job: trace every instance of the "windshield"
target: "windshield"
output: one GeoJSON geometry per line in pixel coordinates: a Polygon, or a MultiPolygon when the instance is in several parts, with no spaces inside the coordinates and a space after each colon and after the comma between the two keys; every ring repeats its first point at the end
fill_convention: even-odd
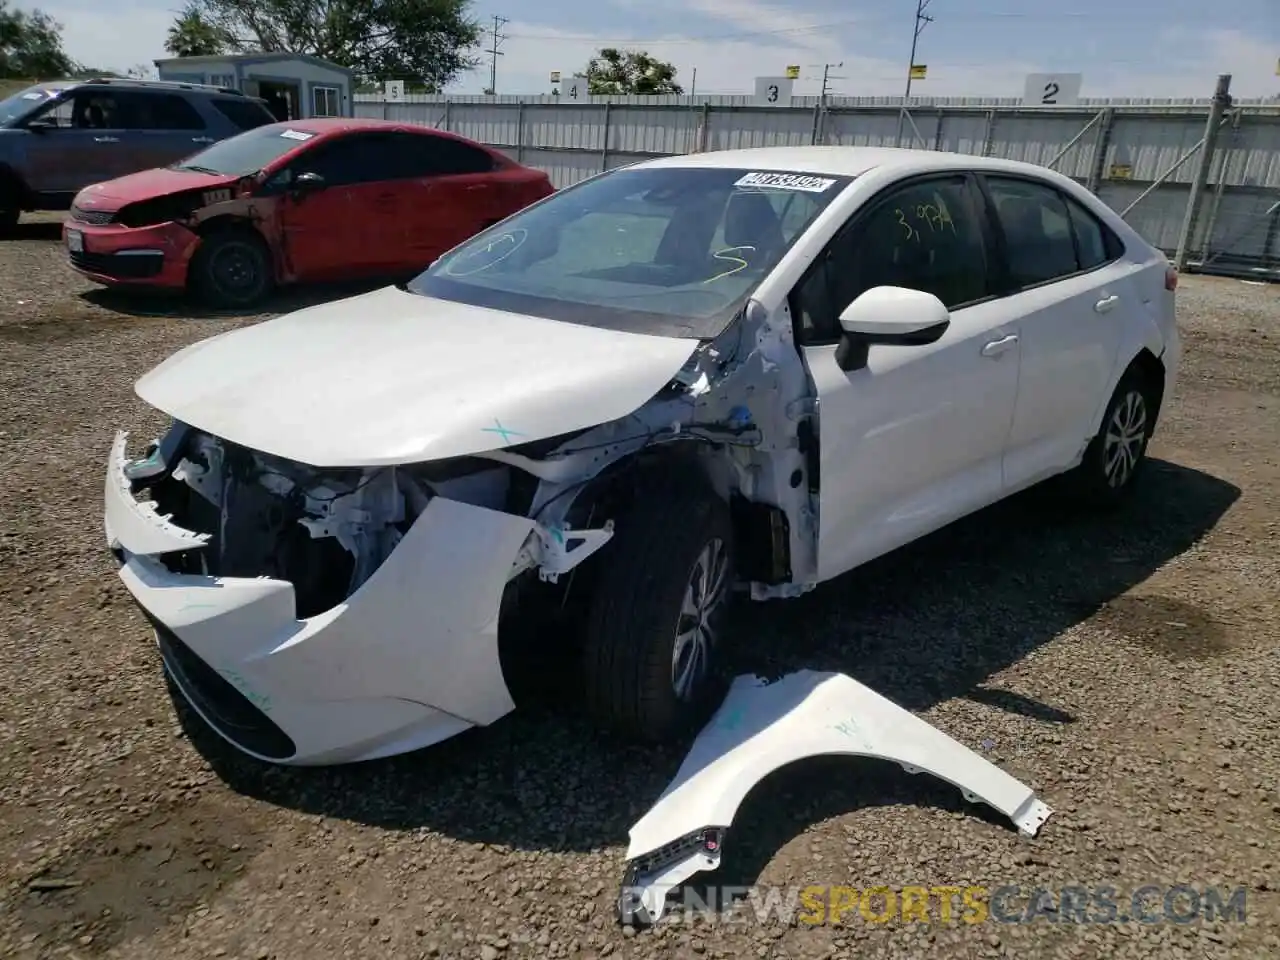
{"type": "Polygon", "coordinates": [[[281,123],[256,128],[218,142],[174,165],[173,169],[186,170],[231,176],[244,176],[258,172],[275,160],[314,137],[314,133],[292,129],[281,123]]]}
{"type": "Polygon", "coordinates": [[[617,170],[562,191],[481,233],[436,262],[408,286],[411,292],[447,300],[617,330],[711,340],[726,328],[749,295],[820,212],[852,179],[798,172],[773,172],[701,167],[656,167],[617,170]]]}
{"type": "Polygon", "coordinates": [[[44,103],[59,91],[37,86],[23,89],[0,101],[0,126],[7,125],[11,122],[22,117],[38,106],[44,103]]]}

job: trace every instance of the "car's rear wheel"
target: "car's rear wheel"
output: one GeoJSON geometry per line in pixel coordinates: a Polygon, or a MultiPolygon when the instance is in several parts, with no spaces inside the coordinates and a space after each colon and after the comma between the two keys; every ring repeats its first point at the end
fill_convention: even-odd
{"type": "Polygon", "coordinates": [[[190,265],[189,286],[200,300],[214,307],[235,309],[251,306],[265,298],[272,288],[274,279],[269,248],[261,237],[251,229],[234,227],[217,230],[204,237],[190,265]]]}
{"type": "Polygon", "coordinates": [[[1123,502],[1134,487],[1146,460],[1147,447],[1155,427],[1159,398],[1155,385],[1139,368],[1131,368],[1122,378],[1108,404],[1099,431],[1090,443],[1080,464],[1069,476],[1072,492],[1080,500],[1097,507],[1111,507],[1123,502]]]}
{"type": "Polygon", "coordinates": [[[0,195],[0,233],[7,233],[12,231],[17,225],[19,221],[21,212],[16,205],[8,205],[12,202],[2,195],[0,195]]]}
{"type": "Polygon", "coordinates": [[[601,566],[586,619],[584,674],[588,712],[602,724],[630,738],[651,742],[673,739],[708,717],[724,690],[714,663],[733,582],[733,533],[729,510],[721,499],[699,486],[664,486],[646,495],[618,521],[618,532],[601,553],[601,566]]]}

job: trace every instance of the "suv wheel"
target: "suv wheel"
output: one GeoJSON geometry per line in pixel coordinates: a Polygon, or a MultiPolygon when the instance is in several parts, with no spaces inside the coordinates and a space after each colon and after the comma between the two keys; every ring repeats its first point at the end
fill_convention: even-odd
{"type": "Polygon", "coordinates": [[[260,301],[271,291],[274,281],[270,251],[261,237],[252,228],[230,227],[217,230],[204,237],[191,262],[189,277],[189,286],[203,302],[218,308],[245,308],[260,301]]]}
{"type": "Polygon", "coordinates": [[[618,522],[618,533],[600,556],[603,562],[587,616],[584,669],[588,711],[603,724],[633,739],[654,742],[672,739],[706,717],[717,704],[720,683],[713,663],[733,581],[733,533],[729,510],[721,499],[702,487],[663,486],[647,495],[618,522]]]}
{"type": "Polygon", "coordinates": [[[20,216],[20,210],[15,206],[12,207],[4,206],[5,201],[0,200],[0,233],[7,233],[13,230],[19,222],[20,216]]]}

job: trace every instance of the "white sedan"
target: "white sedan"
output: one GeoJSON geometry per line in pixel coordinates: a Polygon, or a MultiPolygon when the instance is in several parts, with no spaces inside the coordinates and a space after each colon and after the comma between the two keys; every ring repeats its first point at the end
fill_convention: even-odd
{"type": "Polygon", "coordinates": [[[135,459],[119,433],[107,464],[105,521],[122,580],[154,625],[165,670],[210,727],[250,756],[287,765],[349,762],[405,752],[494,721],[512,710],[511,657],[580,657],[583,702],[602,724],[648,740],[682,736],[723,694],[713,666],[726,601],[736,587],[756,600],[794,596],[1039,481],[1065,474],[1071,488],[1100,505],[1114,505],[1130,492],[1177,371],[1176,278],[1165,257],[1072,179],[1028,164],[937,152],[808,146],[717,152],[659,159],[608,172],[548,197],[453,249],[411,283],[308,309],[192,344],[141,378],[137,395],[172,418],[171,430],[135,459]]]}

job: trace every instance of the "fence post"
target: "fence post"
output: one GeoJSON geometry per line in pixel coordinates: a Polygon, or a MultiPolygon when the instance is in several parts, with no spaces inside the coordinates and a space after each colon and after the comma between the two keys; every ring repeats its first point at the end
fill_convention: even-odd
{"type": "Polygon", "coordinates": [[[446,131],[450,131],[450,113],[451,101],[446,96],[445,103],[445,109],[443,119],[443,129],[446,131]]]}
{"type": "Polygon", "coordinates": [[[821,125],[822,109],[821,101],[814,105],[814,109],[811,133],[811,145],[816,145],[819,141],[819,134],[821,125]]]}
{"type": "Polygon", "coordinates": [[[937,112],[933,151],[941,151],[944,141],[944,124],[946,116],[945,108],[939,107],[937,112]]]}
{"type": "Polygon", "coordinates": [[[710,100],[704,100],[701,110],[700,126],[696,134],[694,148],[694,152],[700,153],[706,151],[709,138],[710,110],[710,100]]]}
{"type": "Polygon", "coordinates": [[[610,135],[611,101],[605,101],[604,109],[601,157],[601,172],[608,170],[609,141],[610,135]]]}
{"type": "Polygon", "coordinates": [[[996,121],[996,111],[993,109],[987,111],[986,116],[986,123],[982,148],[981,157],[990,157],[993,144],[996,121]]]}
{"type": "Polygon", "coordinates": [[[523,163],[524,151],[524,114],[525,104],[523,100],[520,100],[517,105],[517,127],[516,150],[516,159],[518,163],[523,163]]]}
{"type": "MultiPolygon", "coordinates": [[[[1215,171],[1212,176],[1214,187],[1209,213],[1205,224],[1199,249],[1201,266],[1209,261],[1214,230],[1222,202],[1228,175],[1229,152],[1220,152],[1216,156],[1215,171]]],[[[1231,147],[1238,145],[1239,141],[1242,110],[1238,109],[1232,112],[1231,147]]]]}
{"type": "Polygon", "coordinates": [[[1195,227],[1200,202],[1213,162],[1219,129],[1224,111],[1231,101],[1230,90],[1231,74],[1219,76],[1206,124],[1204,142],[1190,190],[1173,265],[1178,271],[1185,270],[1195,227]]]}
{"type": "Polygon", "coordinates": [[[1103,114],[1095,139],[1093,161],[1086,186],[1092,192],[1096,194],[1100,186],[1106,164],[1106,159],[1114,127],[1115,113],[1113,107],[1104,107],[1103,114]]]}

